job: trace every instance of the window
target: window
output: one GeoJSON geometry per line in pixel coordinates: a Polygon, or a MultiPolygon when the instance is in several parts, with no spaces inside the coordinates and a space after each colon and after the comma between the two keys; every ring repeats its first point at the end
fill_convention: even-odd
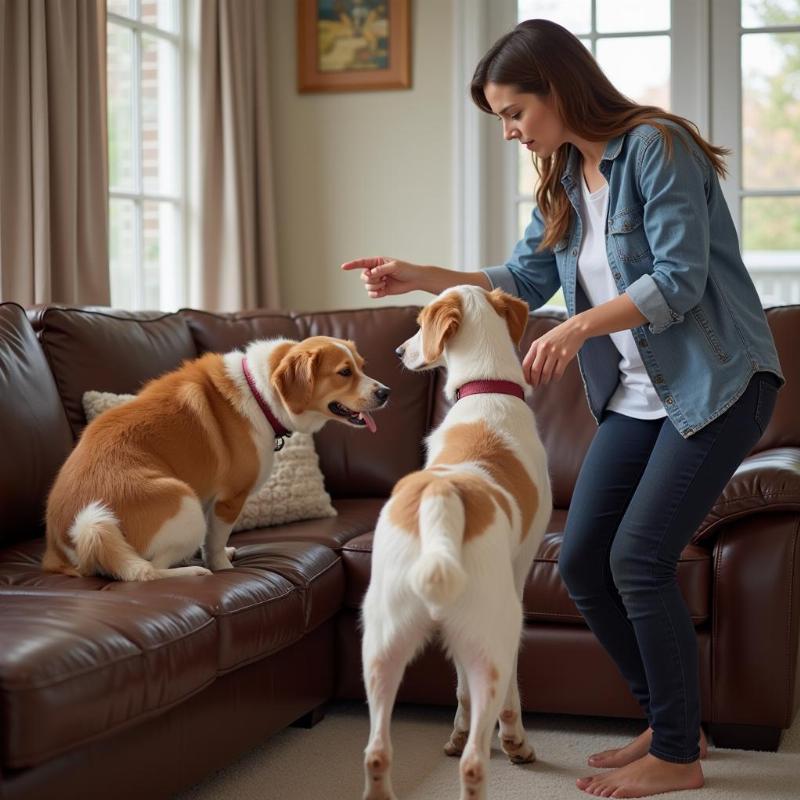
{"type": "Polygon", "coordinates": [[[109,177],[109,235],[111,302],[114,307],[129,309],[173,309],[181,306],[185,291],[183,232],[184,219],[182,155],[183,151],[181,70],[182,53],[180,0],[107,0],[107,48],[109,177]]]}
{"type": "Polygon", "coordinates": [[[765,304],[800,303],[800,79],[800,0],[742,0],[733,6],[714,0],[713,73],[715,105],[714,125],[715,139],[733,148],[733,156],[729,161],[731,177],[726,188],[727,199],[740,234],[743,257],[765,304]]]}
{"type": "MultiPolygon", "coordinates": [[[[765,304],[800,303],[800,53],[800,0],[625,0],[494,0],[487,14],[503,18],[502,30],[484,29],[486,45],[515,23],[507,14],[513,9],[516,21],[537,16],[553,19],[578,35],[616,85],[636,101],[660,105],[697,123],[702,134],[716,144],[731,148],[728,179],[721,184],[739,235],[744,259],[765,304]]],[[[466,219],[465,231],[476,231],[476,219],[488,219],[487,232],[471,248],[490,264],[505,259],[530,218],[535,180],[528,153],[501,142],[495,133],[486,137],[484,167],[490,176],[483,193],[493,201],[466,219]]],[[[474,160],[463,160],[462,172],[467,172],[474,160]]]]}

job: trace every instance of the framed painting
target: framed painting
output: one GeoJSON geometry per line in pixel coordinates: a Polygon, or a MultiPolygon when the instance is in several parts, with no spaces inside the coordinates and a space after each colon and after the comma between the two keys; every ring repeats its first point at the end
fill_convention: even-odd
{"type": "Polygon", "coordinates": [[[410,88],[410,0],[297,0],[298,68],[298,88],[300,92],[352,91],[410,88]]]}

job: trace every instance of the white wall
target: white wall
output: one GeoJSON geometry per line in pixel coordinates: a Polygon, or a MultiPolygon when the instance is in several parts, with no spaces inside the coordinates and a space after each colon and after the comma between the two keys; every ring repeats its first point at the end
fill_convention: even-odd
{"type": "Polygon", "coordinates": [[[279,264],[283,308],[310,311],[425,302],[431,297],[420,292],[377,301],[367,298],[357,272],[341,273],[339,263],[361,256],[388,255],[419,263],[451,266],[453,200],[452,196],[453,76],[453,3],[458,0],[418,0],[411,4],[412,89],[400,90],[298,94],[297,87],[295,0],[271,0],[269,42],[271,105],[279,264]]]}

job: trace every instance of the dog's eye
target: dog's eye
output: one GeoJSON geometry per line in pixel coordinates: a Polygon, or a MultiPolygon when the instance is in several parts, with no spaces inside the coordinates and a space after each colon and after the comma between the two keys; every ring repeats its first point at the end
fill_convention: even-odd
{"type": "Polygon", "coordinates": [[[344,377],[349,377],[353,374],[350,368],[344,368],[338,372],[338,374],[344,377]]]}

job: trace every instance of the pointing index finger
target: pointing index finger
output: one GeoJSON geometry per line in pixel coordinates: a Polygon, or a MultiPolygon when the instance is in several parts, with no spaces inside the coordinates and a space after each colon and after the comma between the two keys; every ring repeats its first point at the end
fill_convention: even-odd
{"type": "Polygon", "coordinates": [[[367,257],[346,262],[341,265],[341,270],[364,269],[368,269],[376,267],[386,263],[386,259],[382,257],[367,257]]]}

